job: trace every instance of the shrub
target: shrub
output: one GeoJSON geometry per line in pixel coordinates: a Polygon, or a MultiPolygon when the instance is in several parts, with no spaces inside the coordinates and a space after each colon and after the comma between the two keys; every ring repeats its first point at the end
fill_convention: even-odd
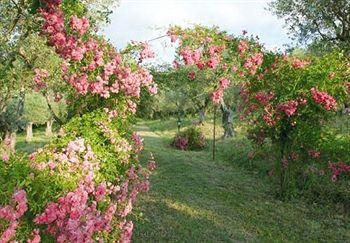
{"type": "MultiPolygon", "coordinates": [[[[155,93],[154,83],[148,71],[139,65],[143,58],[150,56],[149,49],[142,45],[130,47],[130,51],[141,47],[141,58],[137,60],[117,52],[111,45],[93,33],[93,28],[89,28],[89,20],[85,17],[70,16],[63,12],[66,2],[46,0],[40,12],[43,22],[43,31],[56,52],[62,59],[62,77],[65,82],[57,82],[54,86],[61,86],[69,105],[69,120],[63,127],[65,133],[52,140],[52,142],[29,156],[18,154],[4,154],[0,163],[0,242],[87,242],[130,242],[133,226],[128,217],[138,194],[148,190],[149,186],[148,180],[150,173],[155,167],[154,160],[150,161],[148,169],[142,168],[139,162],[138,155],[142,149],[142,139],[131,130],[141,88],[147,88],[150,93],[155,93]]],[[[47,83],[48,73],[42,70],[34,76],[34,89],[45,93],[48,88],[47,83]]]]}
{"type": "MultiPolygon", "coordinates": [[[[295,195],[295,189],[305,186],[309,183],[302,178],[310,171],[333,173],[334,181],[339,175],[347,172],[347,167],[339,162],[349,163],[349,156],[340,157],[333,153],[339,149],[330,145],[332,152],[323,146],[329,141],[336,141],[339,134],[329,132],[330,123],[336,116],[336,112],[348,98],[345,84],[350,78],[347,58],[340,53],[333,52],[322,57],[309,57],[303,60],[288,56],[268,56],[264,64],[265,69],[260,74],[244,84],[241,93],[244,105],[243,113],[247,118],[249,126],[248,137],[260,146],[270,140],[276,155],[274,171],[279,177],[281,195],[295,195]]],[[[348,146],[343,142],[345,150],[349,152],[348,146]]]]}
{"type": "Polygon", "coordinates": [[[200,128],[196,126],[192,126],[177,134],[176,135],[172,143],[172,145],[176,148],[183,150],[199,150],[203,149],[206,145],[206,141],[205,137],[200,128]]]}

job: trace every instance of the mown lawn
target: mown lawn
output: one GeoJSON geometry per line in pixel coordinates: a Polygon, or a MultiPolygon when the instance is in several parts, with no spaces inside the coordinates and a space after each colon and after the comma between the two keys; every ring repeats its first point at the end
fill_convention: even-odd
{"type": "Polygon", "coordinates": [[[16,151],[28,153],[29,154],[37,150],[37,149],[42,147],[50,141],[50,138],[46,137],[45,133],[45,129],[44,127],[40,127],[40,128],[33,129],[33,138],[31,142],[26,142],[25,137],[26,139],[26,135],[25,132],[18,133],[17,136],[16,151]]]}
{"type": "MultiPolygon", "coordinates": [[[[240,127],[236,128],[238,134],[235,139],[223,141],[218,139],[217,144],[217,158],[214,162],[211,157],[211,150],[212,124],[207,124],[202,128],[209,140],[207,150],[194,152],[173,150],[169,145],[177,129],[176,120],[170,119],[166,121],[155,121],[141,122],[136,128],[143,136],[145,140],[145,150],[142,156],[142,163],[146,162],[151,151],[157,160],[158,167],[151,179],[151,192],[141,195],[135,207],[133,218],[135,228],[133,238],[134,242],[269,242],[349,242],[350,236],[350,216],[330,206],[311,204],[305,202],[301,199],[283,202],[275,197],[275,187],[266,175],[262,174],[266,161],[262,161],[260,165],[247,165],[246,152],[248,145],[240,134],[240,127]]],[[[17,136],[18,142],[16,150],[31,153],[49,141],[45,136],[44,129],[35,129],[32,143],[25,143],[25,134],[21,133],[17,136]]],[[[188,126],[192,123],[186,118],[183,122],[184,126],[188,126]]],[[[223,133],[219,125],[217,129],[217,138],[223,133]]]]}
{"type": "MultiPolygon", "coordinates": [[[[169,146],[170,141],[176,130],[176,120],[172,119],[168,121],[155,121],[141,123],[137,128],[145,138],[145,151],[142,157],[144,163],[147,159],[149,152],[153,153],[157,161],[158,167],[151,179],[151,191],[147,194],[140,196],[136,206],[137,210],[134,215],[134,223],[135,227],[133,242],[238,242],[244,241],[255,242],[349,242],[350,236],[350,216],[341,212],[337,213],[333,207],[308,204],[301,199],[283,202],[277,199],[274,195],[272,183],[269,179],[251,171],[244,170],[239,164],[241,154],[235,154],[236,158],[228,158],[227,152],[222,148],[229,149],[228,143],[232,144],[231,149],[235,151],[236,147],[245,146],[239,136],[235,139],[227,142],[218,141],[218,153],[216,161],[211,160],[210,145],[206,150],[198,152],[182,151],[175,150],[169,146]]],[[[211,125],[207,125],[203,128],[207,136],[211,136],[211,125]]],[[[191,123],[185,121],[185,126],[191,123]]],[[[221,132],[219,128],[218,137],[221,132]]]]}

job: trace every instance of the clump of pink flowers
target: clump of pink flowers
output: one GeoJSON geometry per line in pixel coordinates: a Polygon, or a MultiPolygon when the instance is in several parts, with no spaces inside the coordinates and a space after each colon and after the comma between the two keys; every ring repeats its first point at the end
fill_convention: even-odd
{"type": "Polygon", "coordinates": [[[229,80],[226,78],[221,78],[219,81],[220,87],[223,89],[227,89],[228,88],[230,84],[230,80],[229,80]]]}
{"type": "Polygon", "coordinates": [[[110,224],[117,209],[116,205],[111,202],[104,212],[97,209],[97,202],[102,200],[111,193],[111,190],[101,186],[95,187],[92,181],[86,185],[80,185],[77,189],[58,199],[58,201],[49,203],[43,213],[37,216],[33,221],[37,224],[44,224],[48,225],[47,231],[57,239],[57,242],[92,242],[92,237],[94,233],[103,231],[110,232],[110,224]],[[90,203],[89,200],[93,200],[90,203]]]}
{"type": "Polygon", "coordinates": [[[308,150],[308,155],[313,158],[318,159],[316,158],[320,158],[321,154],[322,153],[318,151],[313,149],[309,149],[311,150],[308,150]]]}
{"type": "Polygon", "coordinates": [[[72,30],[76,31],[81,35],[85,34],[89,28],[90,27],[89,20],[85,17],[79,18],[76,16],[72,16],[70,20],[70,26],[72,30]]]}
{"type": "Polygon", "coordinates": [[[48,71],[44,69],[42,69],[36,68],[35,70],[34,68],[35,75],[33,79],[35,84],[34,89],[37,91],[44,89],[46,87],[46,83],[44,81],[49,75],[48,71]]]}
{"type": "Polygon", "coordinates": [[[8,154],[9,153],[3,153],[1,157],[2,160],[5,161],[9,161],[10,157],[8,154]]]}
{"type": "Polygon", "coordinates": [[[214,104],[218,104],[220,103],[222,99],[224,94],[224,90],[220,88],[218,89],[213,92],[212,91],[211,98],[214,104]]]}
{"type": "Polygon", "coordinates": [[[254,54],[250,57],[247,58],[244,64],[244,68],[248,70],[252,76],[253,75],[258,71],[256,70],[262,65],[263,61],[263,54],[259,52],[254,54]]]}
{"type": "MultiPolygon", "coordinates": [[[[130,97],[139,97],[142,86],[149,87],[150,92],[156,92],[151,74],[139,65],[136,70],[132,70],[128,67],[122,64],[122,56],[114,50],[111,50],[109,44],[98,39],[93,36],[87,36],[91,27],[87,18],[85,17],[80,18],[76,16],[72,16],[70,20],[69,25],[65,26],[64,18],[64,14],[60,9],[60,1],[49,1],[45,8],[41,9],[41,14],[45,21],[43,31],[47,36],[52,46],[54,46],[56,51],[66,62],[62,69],[63,75],[63,79],[73,87],[80,95],[93,94],[97,94],[104,98],[110,98],[112,94],[123,92],[130,97]],[[70,72],[70,63],[81,63],[82,65],[74,65],[74,71],[70,72]]],[[[150,48],[149,43],[137,43],[140,47],[140,63],[144,59],[154,57],[154,53],[150,48]]],[[[42,83],[39,83],[42,89],[42,83]]]]}
{"type": "Polygon", "coordinates": [[[175,147],[181,150],[186,150],[188,146],[188,139],[185,137],[184,137],[179,136],[175,138],[174,145],[175,147]]]}
{"type": "Polygon", "coordinates": [[[189,72],[188,77],[190,80],[195,80],[196,76],[196,73],[194,72],[189,72]]]}
{"type": "Polygon", "coordinates": [[[135,153],[140,153],[143,149],[143,140],[135,131],[132,135],[132,139],[134,143],[134,149],[135,153]]]}
{"type": "Polygon", "coordinates": [[[180,55],[181,55],[186,65],[193,65],[200,61],[201,56],[201,52],[198,49],[193,51],[187,46],[180,51],[180,55]]]}
{"type": "Polygon", "coordinates": [[[309,61],[296,58],[293,58],[292,63],[292,67],[296,69],[306,68],[305,67],[309,65],[310,65],[311,62],[309,61]]]}
{"type": "MultiPolygon", "coordinates": [[[[103,232],[109,233],[112,229],[112,220],[119,216],[124,223],[126,217],[130,214],[137,195],[141,192],[145,192],[149,190],[149,174],[156,166],[152,155],[148,165],[149,172],[141,167],[136,168],[132,165],[127,172],[125,181],[120,185],[114,185],[111,183],[102,182],[96,185],[94,178],[100,167],[96,156],[91,150],[90,146],[86,145],[83,139],[78,139],[68,143],[67,148],[63,149],[61,153],[54,153],[54,160],[48,163],[40,169],[54,169],[62,164],[69,171],[75,174],[82,172],[82,179],[78,188],[59,198],[57,201],[48,203],[43,213],[36,216],[33,222],[39,225],[47,225],[46,232],[55,237],[57,242],[75,242],[79,243],[92,242],[95,234],[103,232]],[[103,209],[98,208],[99,203],[107,204],[103,209]],[[49,164],[54,163],[54,166],[49,164]]],[[[121,237],[120,242],[130,242],[130,238],[132,234],[131,220],[127,225],[120,224],[121,237]]],[[[138,152],[143,148],[142,139],[135,133],[131,136],[135,146],[135,151],[138,152]]],[[[105,125],[101,124],[102,130],[112,139],[115,134],[105,125]]],[[[35,242],[40,236],[34,232],[32,242],[35,242]]],[[[122,140],[110,140],[119,146],[122,140]]],[[[35,164],[36,156],[35,154],[30,157],[34,165],[35,164]]],[[[20,211],[19,216],[27,209],[25,208],[20,211]]]]}
{"type": "Polygon", "coordinates": [[[298,102],[294,100],[290,100],[290,101],[285,102],[278,105],[278,109],[283,112],[289,117],[295,114],[297,110],[298,106],[298,102]]]}
{"type": "Polygon", "coordinates": [[[270,92],[260,91],[256,93],[255,97],[258,101],[260,104],[265,106],[269,104],[269,103],[275,96],[273,92],[270,92]]]}
{"type": "Polygon", "coordinates": [[[332,110],[336,111],[337,109],[337,103],[335,99],[332,96],[325,92],[320,91],[316,88],[312,88],[311,91],[312,97],[315,102],[323,106],[325,110],[332,110]]]}
{"type": "Polygon", "coordinates": [[[337,181],[340,174],[350,172],[350,165],[345,164],[344,162],[340,162],[336,163],[329,162],[329,167],[332,173],[332,181],[337,181]]]}
{"type": "Polygon", "coordinates": [[[242,54],[246,52],[247,51],[249,47],[249,43],[247,41],[243,40],[242,39],[239,43],[238,48],[238,52],[242,54]]]}
{"type": "Polygon", "coordinates": [[[4,231],[0,237],[0,242],[8,242],[12,239],[13,239],[16,233],[16,230],[18,226],[18,221],[24,214],[28,209],[27,202],[27,195],[25,191],[24,190],[20,190],[16,192],[15,192],[12,197],[12,204],[14,205],[9,205],[2,207],[0,207],[0,218],[9,222],[9,224],[8,228],[4,231]]]}

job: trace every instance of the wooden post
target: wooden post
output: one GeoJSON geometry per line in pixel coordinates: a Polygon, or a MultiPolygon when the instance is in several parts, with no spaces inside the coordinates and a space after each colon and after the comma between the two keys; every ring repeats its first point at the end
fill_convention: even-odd
{"type": "Polygon", "coordinates": [[[28,122],[26,128],[26,142],[31,142],[33,138],[33,124],[32,122],[28,122]]]}
{"type": "Polygon", "coordinates": [[[51,119],[47,121],[46,124],[46,129],[45,133],[46,137],[51,137],[53,135],[52,130],[53,120],[51,119]]]}
{"type": "Polygon", "coordinates": [[[216,141],[216,113],[217,107],[214,103],[214,111],[213,126],[214,126],[213,129],[213,145],[212,152],[213,160],[215,160],[216,141]]]}

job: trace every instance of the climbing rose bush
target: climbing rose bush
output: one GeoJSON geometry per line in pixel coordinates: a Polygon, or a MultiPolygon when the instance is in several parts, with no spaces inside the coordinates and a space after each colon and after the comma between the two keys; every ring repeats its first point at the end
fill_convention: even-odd
{"type": "Polygon", "coordinates": [[[197,25],[191,28],[182,28],[178,26],[171,27],[168,32],[171,42],[175,44],[177,49],[177,58],[174,62],[174,68],[179,68],[185,65],[189,71],[188,76],[191,82],[200,82],[206,89],[213,103],[217,106],[222,100],[225,92],[230,86],[235,85],[245,80],[246,77],[255,76],[257,72],[261,67],[264,55],[261,47],[256,39],[245,35],[236,37],[229,34],[216,28],[209,28],[197,25]]]}
{"type": "MultiPolygon", "coordinates": [[[[249,124],[248,137],[258,145],[271,142],[276,150],[276,163],[272,171],[280,177],[281,191],[286,190],[288,186],[297,184],[298,175],[310,173],[310,167],[315,174],[323,175],[325,171],[328,171],[332,180],[336,181],[339,175],[348,171],[346,164],[350,163],[349,158],[342,158],[347,161],[344,165],[339,157],[331,157],[321,151],[324,136],[327,131],[326,123],[335,118],[336,114],[341,108],[343,103],[349,100],[346,84],[350,78],[348,59],[340,53],[335,52],[321,57],[307,57],[303,59],[284,55],[278,55],[271,53],[266,53],[262,68],[256,76],[251,76],[249,80],[241,85],[240,93],[242,105],[239,109],[241,113],[241,118],[246,120],[249,124]]],[[[335,141],[336,136],[326,138],[335,141]]]]}
{"type": "Polygon", "coordinates": [[[62,82],[50,83],[50,72],[38,66],[33,71],[33,89],[42,92],[58,88],[55,97],[59,100],[64,96],[69,108],[69,120],[63,127],[64,132],[52,140],[49,144],[30,155],[22,154],[6,154],[0,164],[0,242],[98,242],[130,242],[134,225],[129,218],[138,195],[149,190],[149,175],[156,167],[153,155],[146,169],[139,164],[138,154],[143,150],[142,138],[131,129],[141,90],[145,89],[154,95],[157,90],[149,71],[140,66],[144,59],[155,56],[147,43],[134,43],[121,54],[110,44],[94,32],[94,26],[85,15],[83,2],[75,2],[76,12],[66,11],[67,1],[53,0],[44,0],[37,16],[42,22],[42,34],[48,39],[48,44],[61,58],[61,70],[62,82]]]}
{"type": "Polygon", "coordinates": [[[182,150],[199,150],[203,149],[206,145],[206,140],[205,136],[201,130],[199,126],[194,126],[192,127],[186,128],[185,130],[180,132],[176,134],[172,144],[175,148],[182,150]]]}

